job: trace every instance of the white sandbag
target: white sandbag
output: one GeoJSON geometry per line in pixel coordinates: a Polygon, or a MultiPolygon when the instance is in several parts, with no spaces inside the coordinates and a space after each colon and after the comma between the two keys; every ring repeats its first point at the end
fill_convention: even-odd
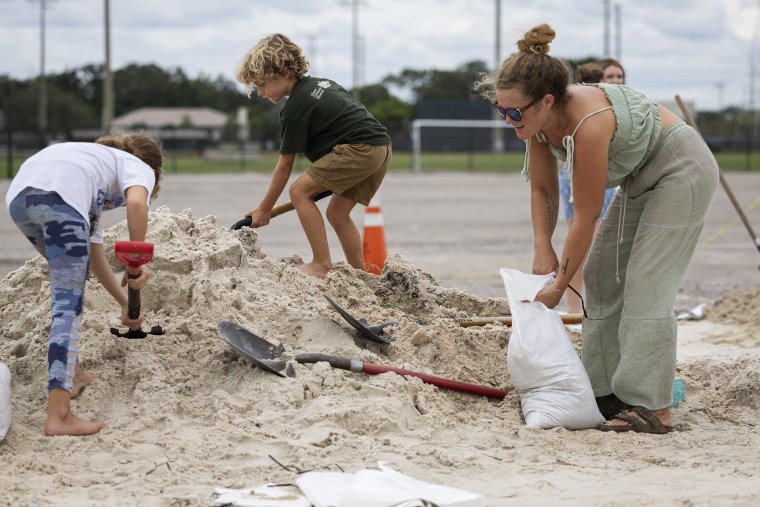
{"type": "Polygon", "coordinates": [[[266,484],[255,488],[236,489],[222,488],[216,488],[213,492],[210,507],[311,507],[311,502],[301,495],[294,491],[293,487],[286,487],[270,484],[266,484]]]}
{"type": "Polygon", "coordinates": [[[315,507],[335,507],[340,505],[345,492],[348,488],[353,476],[351,473],[337,472],[332,472],[311,471],[299,475],[296,480],[297,485],[301,491],[311,503],[315,507]]]}
{"type": "Polygon", "coordinates": [[[485,499],[477,494],[449,487],[429,483],[412,478],[388,468],[383,462],[378,462],[379,470],[365,469],[353,474],[330,472],[309,472],[300,475],[295,481],[303,493],[315,507],[423,507],[434,505],[440,507],[485,507],[485,499]]]}
{"type": "Polygon", "coordinates": [[[12,420],[11,393],[11,376],[9,368],[4,363],[0,362],[0,441],[4,439],[11,425],[12,420]]]}
{"type": "Polygon", "coordinates": [[[501,268],[500,273],[504,282],[513,321],[507,356],[507,366],[511,381],[519,393],[526,426],[548,428],[560,426],[569,429],[597,428],[605,420],[598,409],[587,374],[558,313],[548,308],[542,303],[533,301],[537,294],[551,283],[554,275],[529,275],[513,269],[501,268]]]}

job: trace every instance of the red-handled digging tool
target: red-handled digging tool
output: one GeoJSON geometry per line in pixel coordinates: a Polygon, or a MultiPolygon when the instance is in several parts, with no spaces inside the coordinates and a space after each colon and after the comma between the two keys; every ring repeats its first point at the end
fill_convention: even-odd
{"type": "MultiPolygon", "coordinates": [[[[115,255],[118,260],[126,266],[128,278],[133,279],[138,278],[141,272],[140,267],[150,261],[153,256],[154,246],[152,243],[140,241],[117,241],[115,244],[115,255]]],[[[132,288],[128,286],[128,317],[131,319],[139,318],[141,311],[141,304],[140,291],[132,288]]],[[[149,334],[155,334],[159,335],[164,334],[160,326],[153,326],[150,332],[146,333],[139,328],[135,330],[131,329],[125,333],[121,333],[115,328],[111,328],[111,333],[115,335],[132,339],[139,338],[144,338],[149,334]]]]}
{"type": "MultiPolygon", "coordinates": [[[[359,360],[318,353],[300,353],[291,358],[299,363],[307,363],[328,362],[332,367],[359,373],[376,374],[391,372],[401,375],[420,378],[423,382],[443,388],[503,400],[507,392],[496,388],[459,381],[394,367],[363,362],[359,360]]],[[[282,356],[285,349],[281,346],[277,346],[240,326],[230,321],[222,320],[217,324],[221,338],[261,369],[280,376],[284,376],[281,372],[286,368],[288,358],[282,356]]]]}

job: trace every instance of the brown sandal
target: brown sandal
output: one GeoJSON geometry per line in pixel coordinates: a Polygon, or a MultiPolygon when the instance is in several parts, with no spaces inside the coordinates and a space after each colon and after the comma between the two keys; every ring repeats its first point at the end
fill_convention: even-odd
{"type": "Polygon", "coordinates": [[[600,425],[600,429],[604,431],[625,432],[632,431],[640,433],[661,434],[665,434],[673,431],[673,427],[663,425],[659,419],[652,411],[640,406],[635,406],[614,416],[613,419],[620,419],[630,424],[626,425],[612,425],[605,422],[600,425]],[[635,412],[640,418],[629,415],[628,411],[635,412]]]}

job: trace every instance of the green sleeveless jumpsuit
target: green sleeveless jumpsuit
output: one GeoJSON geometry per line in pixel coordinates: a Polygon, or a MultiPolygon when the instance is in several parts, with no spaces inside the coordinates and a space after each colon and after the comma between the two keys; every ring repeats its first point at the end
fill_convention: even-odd
{"type": "MultiPolygon", "coordinates": [[[[627,404],[657,410],[671,405],[676,362],[676,321],[673,308],[677,292],[696,246],[718,182],[718,167],[713,155],[698,133],[679,119],[660,133],[659,107],[640,93],[623,85],[594,84],[604,91],[615,116],[617,129],[609,148],[607,188],[620,185],[621,189],[610,206],[593,241],[584,269],[587,317],[583,322],[582,360],[590,379],[596,398],[613,393],[627,404]]],[[[568,158],[568,169],[572,172],[573,136],[567,136],[563,141],[564,150],[550,145],[551,152],[558,158],[568,158]]],[[[526,154],[525,177],[529,162],[526,154]]]]}

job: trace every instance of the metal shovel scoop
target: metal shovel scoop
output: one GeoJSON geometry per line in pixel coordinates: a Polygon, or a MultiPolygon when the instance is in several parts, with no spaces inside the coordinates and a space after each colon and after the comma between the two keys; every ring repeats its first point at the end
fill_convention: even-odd
{"type": "MultiPolygon", "coordinates": [[[[319,353],[302,353],[290,358],[299,363],[305,364],[321,362],[328,362],[332,367],[359,373],[378,374],[392,372],[402,375],[420,378],[423,382],[443,388],[478,395],[499,399],[503,399],[507,393],[501,390],[487,386],[478,385],[388,366],[366,363],[359,360],[340,357],[319,353]]],[[[260,368],[271,373],[284,377],[281,372],[285,369],[288,359],[280,356],[285,351],[281,345],[277,346],[230,321],[221,320],[218,325],[220,336],[236,350],[260,368]]]]}
{"type": "Polygon", "coordinates": [[[239,353],[248,359],[261,369],[282,377],[286,377],[281,372],[285,365],[285,361],[277,361],[276,359],[280,358],[284,352],[284,347],[281,345],[275,345],[268,341],[261,338],[242,327],[230,321],[220,320],[218,324],[219,331],[221,338],[229,344],[239,353]]]}
{"type": "Polygon", "coordinates": [[[353,327],[357,330],[360,337],[380,343],[387,344],[391,343],[395,341],[394,337],[385,335],[384,328],[397,325],[397,322],[387,322],[379,324],[375,326],[368,326],[367,319],[357,319],[352,316],[326,295],[324,295],[325,298],[342,317],[353,327]]]}

